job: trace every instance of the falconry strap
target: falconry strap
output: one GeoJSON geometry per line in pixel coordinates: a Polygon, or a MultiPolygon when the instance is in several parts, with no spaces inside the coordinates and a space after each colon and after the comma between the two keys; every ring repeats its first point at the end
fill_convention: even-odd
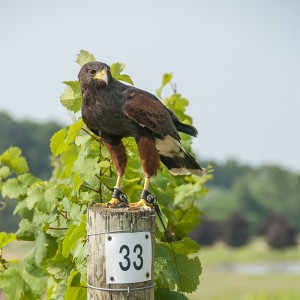
{"type": "Polygon", "coordinates": [[[148,191],[144,189],[142,192],[141,197],[141,199],[145,199],[149,204],[153,205],[154,208],[159,218],[164,230],[164,232],[168,240],[169,242],[169,238],[167,236],[169,236],[167,229],[162,219],[162,214],[161,210],[157,201],[157,197],[152,194],[148,191]]]}
{"type": "MultiPolygon", "coordinates": [[[[145,199],[148,203],[152,204],[159,218],[163,228],[165,236],[171,248],[178,275],[179,280],[180,288],[182,291],[182,286],[181,279],[179,271],[176,257],[175,252],[173,248],[171,235],[169,233],[163,221],[162,217],[162,213],[159,205],[157,201],[157,197],[152,194],[148,191],[144,189],[142,192],[141,197],[141,199],[145,199]]],[[[182,294],[181,295],[183,298],[182,294]]]]}
{"type": "Polygon", "coordinates": [[[114,191],[112,197],[113,198],[114,198],[120,201],[120,207],[126,207],[128,204],[128,202],[126,194],[121,191],[118,187],[114,187],[114,191]]]}

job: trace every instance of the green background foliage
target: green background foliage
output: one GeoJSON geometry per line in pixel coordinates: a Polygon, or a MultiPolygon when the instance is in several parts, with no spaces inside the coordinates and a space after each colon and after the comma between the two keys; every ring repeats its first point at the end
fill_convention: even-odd
{"type": "Polygon", "coordinates": [[[215,170],[214,175],[214,180],[207,183],[210,189],[210,191],[199,204],[200,209],[205,211],[206,215],[215,220],[222,221],[226,219],[232,213],[237,212],[244,216],[249,224],[252,235],[255,235],[266,217],[272,213],[280,216],[293,228],[300,232],[300,200],[299,196],[300,190],[300,174],[275,166],[270,166],[266,165],[255,168],[241,165],[232,160],[222,164],[213,163],[215,170]]]}
{"type": "MultiPolygon", "coordinates": [[[[23,261],[7,261],[1,257],[0,272],[0,286],[9,299],[40,299],[42,294],[46,293],[46,299],[66,299],[73,300],[86,298],[86,211],[91,202],[109,202],[116,179],[116,175],[109,156],[99,137],[94,136],[84,125],[81,118],[77,118],[73,124],[56,132],[51,139],[50,146],[53,157],[52,162],[52,176],[45,181],[29,173],[27,162],[18,147],[11,147],[0,156],[0,188],[4,199],[15,199],[17,203],[15,211],[21,218],[18,230],[15,235],[0,234],[0,248],[15,238],[22,241],[34,241],[34,246],[23,261]]],[[[163,212],[163,218],[176,242],[173,245],[176,255],[180,280],[169,244],[165,242],[163,230],[158,223],[156,232],[155,289],[157,299],[180,299],[180,292],[190,293],[196,290],[201,272],[201,266],[198,257],[192,255],[199,251],[199,245],[186,236],[199,221],[201,212],[195,203],[209,190],[202,185],[209,179],[210,175],[200,178],[195,176],[185,177],[176,177],[171,175],[166,168],[162,166],[158,176],[152,181],[151,190],[157,197],[163,212]]],[[[131,137],[124,140],[129,158],[122,189],[129,197],[130,202],[137,201],[142,189],[141,184],[143,176],[135,143],[131,137]]],[[[65,81],[66,87],[60,99],[65,108],[74,113],[80,110],[81,100],[79,81],[65,81]]],[[[191,124],[192,120],[185,112],[188,101],[176,92],[162,101],[177,114],[183,122],[191,124]]],[[[123,72],[126,65],[117,63],[111,66],[112,75],[118,79],[132,84],[131,78],[123,72]]],[[[95,61],[95,56],[83,50],[77,55],[77,62],[80,66],[89,61],[95,61]]],[[[182,142],[187,149],[191,149],[191,137],[182,134],[182,142]]],[[[171,73],[163,76],[162,86],[158,91],[159,95],[163,88],[172,78],[171,73]]]]}

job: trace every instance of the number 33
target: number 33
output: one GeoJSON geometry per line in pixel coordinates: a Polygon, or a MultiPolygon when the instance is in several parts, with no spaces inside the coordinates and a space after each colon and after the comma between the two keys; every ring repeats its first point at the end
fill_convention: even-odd
{"type": "MultiPolygon", "coordinates": [[[[122,271],[127,271],[130,269],[131,265],[131,261],[129,257],[130,254],[130,250],[128,246],[126,245],[122,245],[120,248],[119,253],[124,255],[123,258],[123,262],[119,262],[119,265],[122,271]]],[[[133,261],[133,267],[137,270],[141,270],[143,266],[143,260],[142,256],[143,250],[142,246],[139,244],[137,244],[134,246],[133,253],[136,253],[136,256],[138,260],[138,263],[137,261],[133,261]]]]}

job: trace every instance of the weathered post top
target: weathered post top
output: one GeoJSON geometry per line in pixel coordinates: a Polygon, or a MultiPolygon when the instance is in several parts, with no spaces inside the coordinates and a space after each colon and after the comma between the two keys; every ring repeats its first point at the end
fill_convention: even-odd
{"type": "Polygon", "coordinates": [[[154,253],[155,231],[155,210],[129,210],[126,208],[106,208],[93,206],[88,209],[87,218],[88,251],[87,264],[87,272],[88,300],[108,300],[115,299],[121,300],[125,299],[142,300],[154,300],[154,253]]]}

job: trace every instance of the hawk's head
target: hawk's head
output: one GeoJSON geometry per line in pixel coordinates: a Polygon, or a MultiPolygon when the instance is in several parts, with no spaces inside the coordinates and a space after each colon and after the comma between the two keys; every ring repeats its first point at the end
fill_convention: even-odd
{"type": "Polygon", "coordinates": [[[109,66],[107,64],[99,62],[89,62],[84,65],[81,69],[78,76],[81,85],[86,86],[93,84],[97,85],[102,87],[108,85],[112,77],[111,75],[109,66]]]}

